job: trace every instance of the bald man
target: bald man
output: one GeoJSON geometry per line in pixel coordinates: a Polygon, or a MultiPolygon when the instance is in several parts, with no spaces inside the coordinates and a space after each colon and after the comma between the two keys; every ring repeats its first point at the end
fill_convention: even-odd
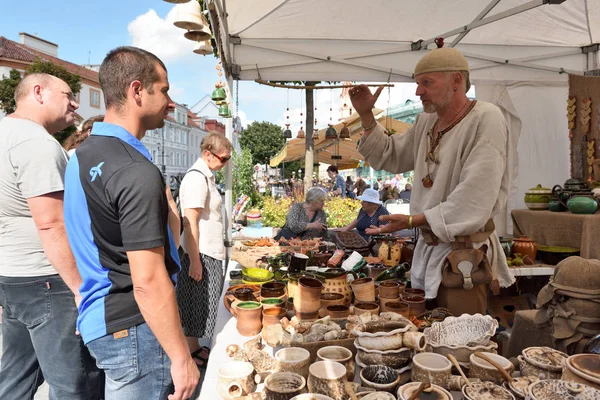
{"type": "Polygon", "coordinates": [[[0,121],[0,240],[0,305],[4,309],[2,319],[2,354],[0,364],[0,400],[33,399],[38,387],[45,379],[50,385],[50,399],[99,399],[103,394],[103,376],[77,334],[75,326],[81,280],[67,239],[63,216],[64,174],[68,158],[64,150],[52,135],[73,124],[75,111],[78,107],[71,89],[64,81],[47,74],[29,74],[21,81],[15,91],[16,111],[0,121]]]}

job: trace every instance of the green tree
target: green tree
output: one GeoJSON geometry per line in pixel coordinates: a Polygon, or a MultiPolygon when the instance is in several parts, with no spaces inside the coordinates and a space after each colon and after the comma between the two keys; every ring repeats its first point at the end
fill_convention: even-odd
{"type": "Polygon", "coordinates": [[[243,149],[247,149],[251,152],[253,160],[255,164],[268,164],[271,157],[275,156],[282,148],[286,142],[284,137],[282,128],[270,122],[262,121],[264,122],[254,122],[247,127],[240,136],[240,145],[243,149]]]}
{"type": "MultiPolygon", "coordinates": [[[[231,161],[232,163],[232,184],[233,198],[238,199],[243,194],[251,196],[255,190],[252,180],[253,172],[253,165],[252,155],[249,150],[244,148],[240,153],[233,153],[231,161]]],[[[225,183],[225,169],[223,169],[217,173],[216,179],[219,184],[225,183]]]]}
{"type": "MultiPolygon", "coordinates": [[[[79,75],[69,73],[65,68],[48,61],[44,61],[39,58],[25,70],[25,74],[34,73],[46,73],[58,77],[67,83],[71,89],[73,93],[78,93],[81,89],[81,83],[79,75]]],[[[15,89],[22,79],[20,72],[14,69],[9,72],[9,77],[4,77],[0,82],[0,108],[7,114],[14,112],[16,107],[14,97],[15,89]]],[[[61,143],[73,133],[77,130],[74,126],[71,126],[53,136],[61,143]]]]}

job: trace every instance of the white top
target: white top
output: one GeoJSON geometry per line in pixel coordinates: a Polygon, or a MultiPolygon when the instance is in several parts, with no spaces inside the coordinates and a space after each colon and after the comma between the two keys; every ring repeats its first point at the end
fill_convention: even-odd
{"type": "MultiPolygon", "coordinates": [[[[428,298],[435,298],[442,278],[442,268],[456,236],[472,234],[483,230],[485,223],[507,205],[508,177],[506,163],[509,147],[507,143],[507,123],[498,107],[479,100],[474,107],[460,122],[444,135],[439,144],[439,165],[429,166],[434,185],[430,188],[424,188],[421,181],[427,174],[425,156],[428,145],[426,132],[432,128],[437,118],[436,114],[419,113],[412,127],[403,134],[385,136],[383,126],[378,125],[368,137],[362,140],[358,149],[374,169],[398,173],[414,170],[414,182],[409,210],[412,215],[424,213],[430,228],[439,239],[441,243],[436,246],[428,246],[420,239],[416,245],[411,273],[413,287],[424,289],[428,298]]],[[[495,231],[488,241],[489,246],[488,253],[494,274],[503,288],[509,286],[514,282],[495,231]]]]}
{"type": "Polygon", "coordinates": [[[68,159],[67,154],[54,137],[47,132],[42,126],[28,120],[5,117],[0,123],[0,276],[20,277],[43,276],[58,274],[45,255],[39,235],[28,205],[27,199],[64,190],[64,173],[68,159]]]}
{"type": "MultiPolygon", "coordinates": [[[[224,235],[222,208],[222,199],[220,194],[217,189],[214,176],[202,158],[199,158],[188,171],[182,181],[180,189],[180,202],[182,210],[193,208],[201,208],[199,223],[199,242],[198,244],[200,253],[204,254],[219,260],[225,260],[224,235]],[[195,169],[201,172],[190,171],[195,169]]],[[[187,252],[187,248],[185,242],[185,235],[182,235],[181,241],[183,249],[187,252]]]]}

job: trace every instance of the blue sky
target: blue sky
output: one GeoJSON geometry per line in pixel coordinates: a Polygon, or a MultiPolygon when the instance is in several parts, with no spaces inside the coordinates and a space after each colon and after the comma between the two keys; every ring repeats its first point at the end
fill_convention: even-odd
{"type": "MultiPolygon", "coordinates": [[[[160,57],[166,64],[172,89],[171,94],[175,101],[191,106],[214,88],[214,84],[219,78],[215,68],[217,61],[213,56],[201,56],[192,52],[195,43],[183,38],[183,30],[173,27],[171,11],[175,5],[159,0],[124,0],[86,1],[79,0],[17,1],[1,0],[0,4],[5,3],[0,14],[0,35],[19,42],[19,31],[33,34],[59,45],[59,58],[79,64],[99,64],[110,49],[122,45],[135,45],[151,51],[160,57]]],[[[285,124],[287,90],[265,87],[252,82],[240,82],[240,116],[245,123],[257,120],[285,124]]],[[[340,91],[320,90],[316,96],[318,126],[323,127],[331,119],[337,121],[337,111],[340,105],[340,91]]],[[[381,108],[403,102],[408,98],[414,98],[414,84],[400,84],[392,90],[389,102],[386,90],[381,96],[377,106],[381,108]]],[[[299,128],[302,91],[290,91],[289,101],[291,129],[295,133],[299,128]]]]}

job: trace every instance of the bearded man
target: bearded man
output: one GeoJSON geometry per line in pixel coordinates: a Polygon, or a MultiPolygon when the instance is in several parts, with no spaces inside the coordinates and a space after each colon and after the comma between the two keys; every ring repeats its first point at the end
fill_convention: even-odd
{"type": "Polygon", "coordinates": [[[411,283],[414,288],[424,289],[427,300],[437,298],[438,306],[446,307],[457,316],[463,313],[486,313],[488,289],[490,285],[496,294],[500,286],[507,287],[514,282],[498,240],[492,219],[506,204],[508,190],[507,157],[507,124],[500,110],[492,104],[469,99],[466,94],[470,87],[468,63],[463,55],[455,48],[439,48],[428,53],[418,62],[414,74],[417,85],[416,93],[422,100],[424,112],[417,117],[413,126],[402,135],[385,136],[384,128],[376,122],[372,110],[382,88],[378,88],[373,95],[364,84],[350,89],[350,96],[353,106],[360,116],[364,134],[358,149],[374,169],[398,173],[414,170],[414,183],[411,195],[410,215],[397,214],[379,217],[392,222],[382,227],[373,227],[366,233],[373,234],[390,232],[417,227],[422,231],[414,252],[411,274],[411,283]]]}

